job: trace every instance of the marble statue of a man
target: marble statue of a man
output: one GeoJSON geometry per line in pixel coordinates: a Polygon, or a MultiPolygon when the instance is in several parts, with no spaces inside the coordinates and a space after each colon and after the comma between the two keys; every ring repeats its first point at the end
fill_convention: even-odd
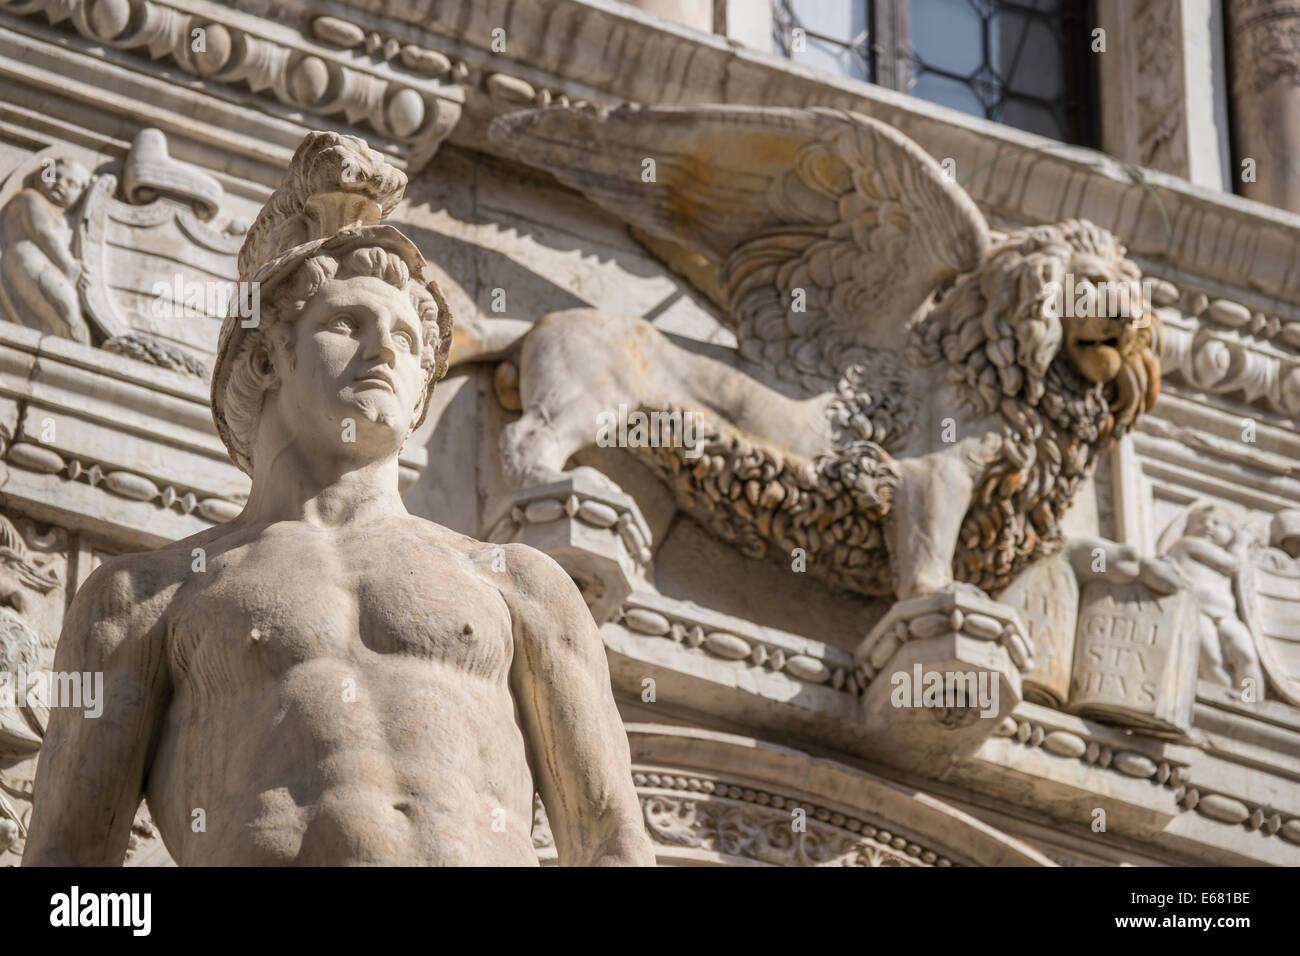
{"type": "Polygon", "coordinates": [[[24,864],[121,864],[142,792],[168,850],[181,865],[336,864],[537,865],[531,834],[535,788],[544,799],[561,864],[653,864],[631,778],[628,742],[611,693],[603,646],[577,588],[553,560],[525,546],[490,546],[406,513],[398,491],[398,450],[424,416],[434,382],[446,371],[451,317],[420,253],[399,231],[380,222],[400,198],[406,178],[357,138],[317,132],[306,138],[240,251],[240,273],[261,291],[258,321],[226,319],[213,378],[213,415],[232,457],[253,478],[247,505],[236,519],[159,550],[117,557],[93,572],[72,601],[57,650],[56,671],[103,671],[106,700],[98,720],[72,708],[53,710],[40,758],[24,864]]]}

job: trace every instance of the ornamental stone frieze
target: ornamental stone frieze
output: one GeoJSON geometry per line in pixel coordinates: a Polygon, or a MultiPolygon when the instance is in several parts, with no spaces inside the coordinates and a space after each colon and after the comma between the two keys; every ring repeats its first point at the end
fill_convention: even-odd
{"type": "Polygon", "coordinates": [[[425,164],[458,121],[464,98],[453,63],[433,50],[389,39],[376,45],[360,27],[332,18],[317,18],[310,33],[304,33],[203,0],[4,0],[0,7],[2,14],[44,24],[110,51],[159,63],[215,87],[253,95],[261,110],[283,120],[310,128],[310,117],[343,123],[371,138],[374,145],[413,168],[425,164]]]}
{"type": "MultiPolygon", "coordinates": [[[[916,801],[903,789],[862,770],[747,737],[690,728],[631,722],[627,725],[633,754],[633,776],[646,826],[661,865],[892,866],[907,867],[993,865],[1052,866],[1052,862],[1039,850],[982,826],[977,820],[939,800],[916,801]]],[[[533,841],[543,864],[554,862],[554,849],[546,814],[539,804],[535,807],[533,841]]]]}

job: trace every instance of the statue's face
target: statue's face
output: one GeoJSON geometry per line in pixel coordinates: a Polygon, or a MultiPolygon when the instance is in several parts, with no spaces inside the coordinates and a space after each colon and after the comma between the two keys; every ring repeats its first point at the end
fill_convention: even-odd
{"type": "Polygon", "coordinates": [[[52,180],[46,180],[44,176],[38,176],[38,181],[49,199],[62,207],[73,205],[85,190],[89,182],[89,172],[78,163],[65,160],[57,160],[54,166],[52,180]]]}
{"type": "Polygon", "coordinates": [[[1187,533],[1192,536],[1207,539],[1222,547],[1226,547],[1232,542],[1235,532],[1231,514],[1217,508],[1208,508],[1195,514],[1189,519],[1187,533]]]}
{"type": "Polygon", "coordinates": [[[371,276],[327,280],[305,306],[295,323],[293,340],[275,360],[280,386],[274,397],[285,420],[293,430],[314,432],[317,441],[351,443],[363,455],[395,453],[408,434],[425,384],[425,372],[421,365],[421,329],[418,314],[407,293],[371,276]]]}
{"type": "Polygon", "coordinates": [[[1091,275],[1076,279],[1073,287],[1077,297],[1084,290],[1091,294],[1091,300],[1076,299],[1075,313],[1062,316],[1065,348],[1083,377],[1094,383],[1109,382],[1117,376],[1124,364],[1124,357],[1133,347],[1145,310],[1140,286],[1135,282],[1118,283],[1111,279],[1091,275]]]}

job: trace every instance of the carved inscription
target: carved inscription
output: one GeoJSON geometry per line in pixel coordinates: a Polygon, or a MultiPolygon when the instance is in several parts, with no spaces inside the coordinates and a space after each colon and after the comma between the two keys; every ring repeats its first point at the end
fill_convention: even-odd
{"type": "Polygon", "coordinates": [[[1182,592],[1158,598],[1140,584],[1118,586],[1096,581],[1085,587],[1079,613],[1073,674],[1070,693],[1070,709],[1076,713],[1152,730],[1185,731],[1189,725],[1196,678],[1195,603],[1191,596],[1182,592]]]}
{"type": "Polygon", "coordinates": [[[1063,557],[1055,556],[1030,567],[1015,580],[1000,597],[1003,602],[1020,610],[1032,643],[1033,668],[1023,674],[1023,691],[1026,699],[1056,708],[1064,707],[1069,694],[1070,674],[1074,655],[1079,592],[1074,575],[1063,557]]]}

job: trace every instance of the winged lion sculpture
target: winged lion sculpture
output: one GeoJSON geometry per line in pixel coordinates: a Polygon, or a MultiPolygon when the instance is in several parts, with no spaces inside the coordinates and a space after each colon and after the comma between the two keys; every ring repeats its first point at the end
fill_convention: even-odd
{"type": "Polygon", "coordinates": [[[500,117],[492,135],[518,158],[544,169],[631,224],[639,238],[715,303],[735,327],[736,349],[675,339],[641,318],[582,309],[550,314],[536,323],[508,354],[517,367],[520,417],[502,433],[506,477],[518,487],[557,480],[573,454],[594,442],[598,415],[616,407],[702,414],[703,448],[647,447],[635,450],[671,487],[680,507],[749,556],[787,556],[805,548],[808,570],[859,594],[906,599],[967,582],[995,595],[1033,559],[1060,546],[1062,517],[1098,458],[1157,399],[1159,321],[1145,308],[1114,309],[1119,286],[1141,303],[1140,272],[1113,234],[1082,220],[996,232],[965,193],[923,149],[895,129],[862,115],[834,110],[728,107],[590,109],[557,107],[500,117]],[[1088,295],[1098,307],[1067,319],[1059,307],[1063,287],[1088,295]]]}

